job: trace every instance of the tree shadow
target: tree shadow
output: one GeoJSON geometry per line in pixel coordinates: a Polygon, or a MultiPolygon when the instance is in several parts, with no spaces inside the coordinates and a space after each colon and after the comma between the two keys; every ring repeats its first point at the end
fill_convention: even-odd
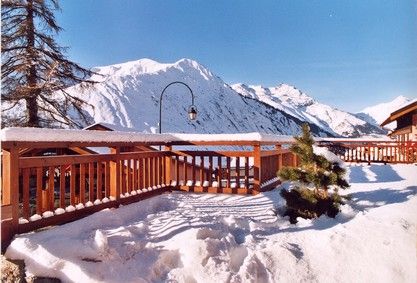
{"type": "Polygon", "coordinates": [[[392,182],[403,181],[404,179],[389,165],[377,165],[373,164],[368,166],[350,166],[349,180],[353,180],[355,181],[350,183],[377,183],[392,182]]]}

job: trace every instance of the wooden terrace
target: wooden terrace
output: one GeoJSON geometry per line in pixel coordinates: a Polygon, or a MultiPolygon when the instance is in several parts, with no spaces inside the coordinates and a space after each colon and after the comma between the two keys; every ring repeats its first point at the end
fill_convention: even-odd
{"type": "MultiPolygon", "coordinates": [[[[176,190],[207,193],[256,194],[276,187],[280,183],[276,173],[283,166],[297,166],[297,159],[287,148],[293,141],[292,137],[261,134],[257,133],[224,135],[148,134],[121,132],[11,128],[2,130],[2,196],[1,201],[2,229],[2,248],[6,247],[14,235],[53,225],[61,224],[81,218],[102,209],[130,203],[159,194],[176,190]],[[44,152],[42,156],[26,156],[32,150],[44,152]],[[64,149],[71,149],[84,154],[69,154],[64,149]]],[[[389,141],[378,142],[331,139],[318,139],[318,145],[332,146],[339,150],[345,150],[340,155],[347,161],[364,162],[398,162],[411,163],[417,160],[417,143],[400,144],[389,141]]]]}

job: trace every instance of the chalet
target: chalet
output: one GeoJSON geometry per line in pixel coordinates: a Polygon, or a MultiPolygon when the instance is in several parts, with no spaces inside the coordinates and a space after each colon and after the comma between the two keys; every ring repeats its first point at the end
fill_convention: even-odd
{"type": "Polygon", "coordinates": [[[397,125],[396,129],[389,133],[390,137],[395,139],[400,142],[417,141],[417,100],[415,100],[410,103],[391,113],[389,117],[380,125],[384,126],[396,121],[397,125]]]}

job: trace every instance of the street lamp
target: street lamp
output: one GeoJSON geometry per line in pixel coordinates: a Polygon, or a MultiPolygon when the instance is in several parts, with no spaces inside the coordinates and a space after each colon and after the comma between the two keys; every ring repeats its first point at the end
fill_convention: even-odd
{"type": "Polygon", "coordinates": [[[163,90],[160,97],[160,101],[159,118],[159,133],[161,133],[161,129],[162,129],[161,125],[162,119],[162,103],[163,95],[167,88],[172,85],[175,84],[181,84],[187,87],[191,94],[192,102],[192,103],[188,110],[188,116],[190,120],[195,120],[197,116],[197,109],[195,105],[194,104],[194,95],[191,89],[188,85],[184,83],[179,81],[175,81],[167,85],[163,90]]]}

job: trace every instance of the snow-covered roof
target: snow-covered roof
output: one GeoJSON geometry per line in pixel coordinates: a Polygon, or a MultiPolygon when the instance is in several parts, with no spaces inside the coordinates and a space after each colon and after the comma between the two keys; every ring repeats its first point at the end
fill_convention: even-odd
{"type": "Polygon", "coordinates": [[[34,128],[6,128],[1,130],[1,141],[44,142],[75,142],[96,143],[100,142],[151,143],[158,143],[193,142],[245,142],[290,143],[294,141],[293,137],[280,135],[266,134],[256,132],[248,133],[224,134],[195,134],[173,133],[155,134],[134,132],[116,131],[92,131],[69,129],[56,129],[34,128]]]}

